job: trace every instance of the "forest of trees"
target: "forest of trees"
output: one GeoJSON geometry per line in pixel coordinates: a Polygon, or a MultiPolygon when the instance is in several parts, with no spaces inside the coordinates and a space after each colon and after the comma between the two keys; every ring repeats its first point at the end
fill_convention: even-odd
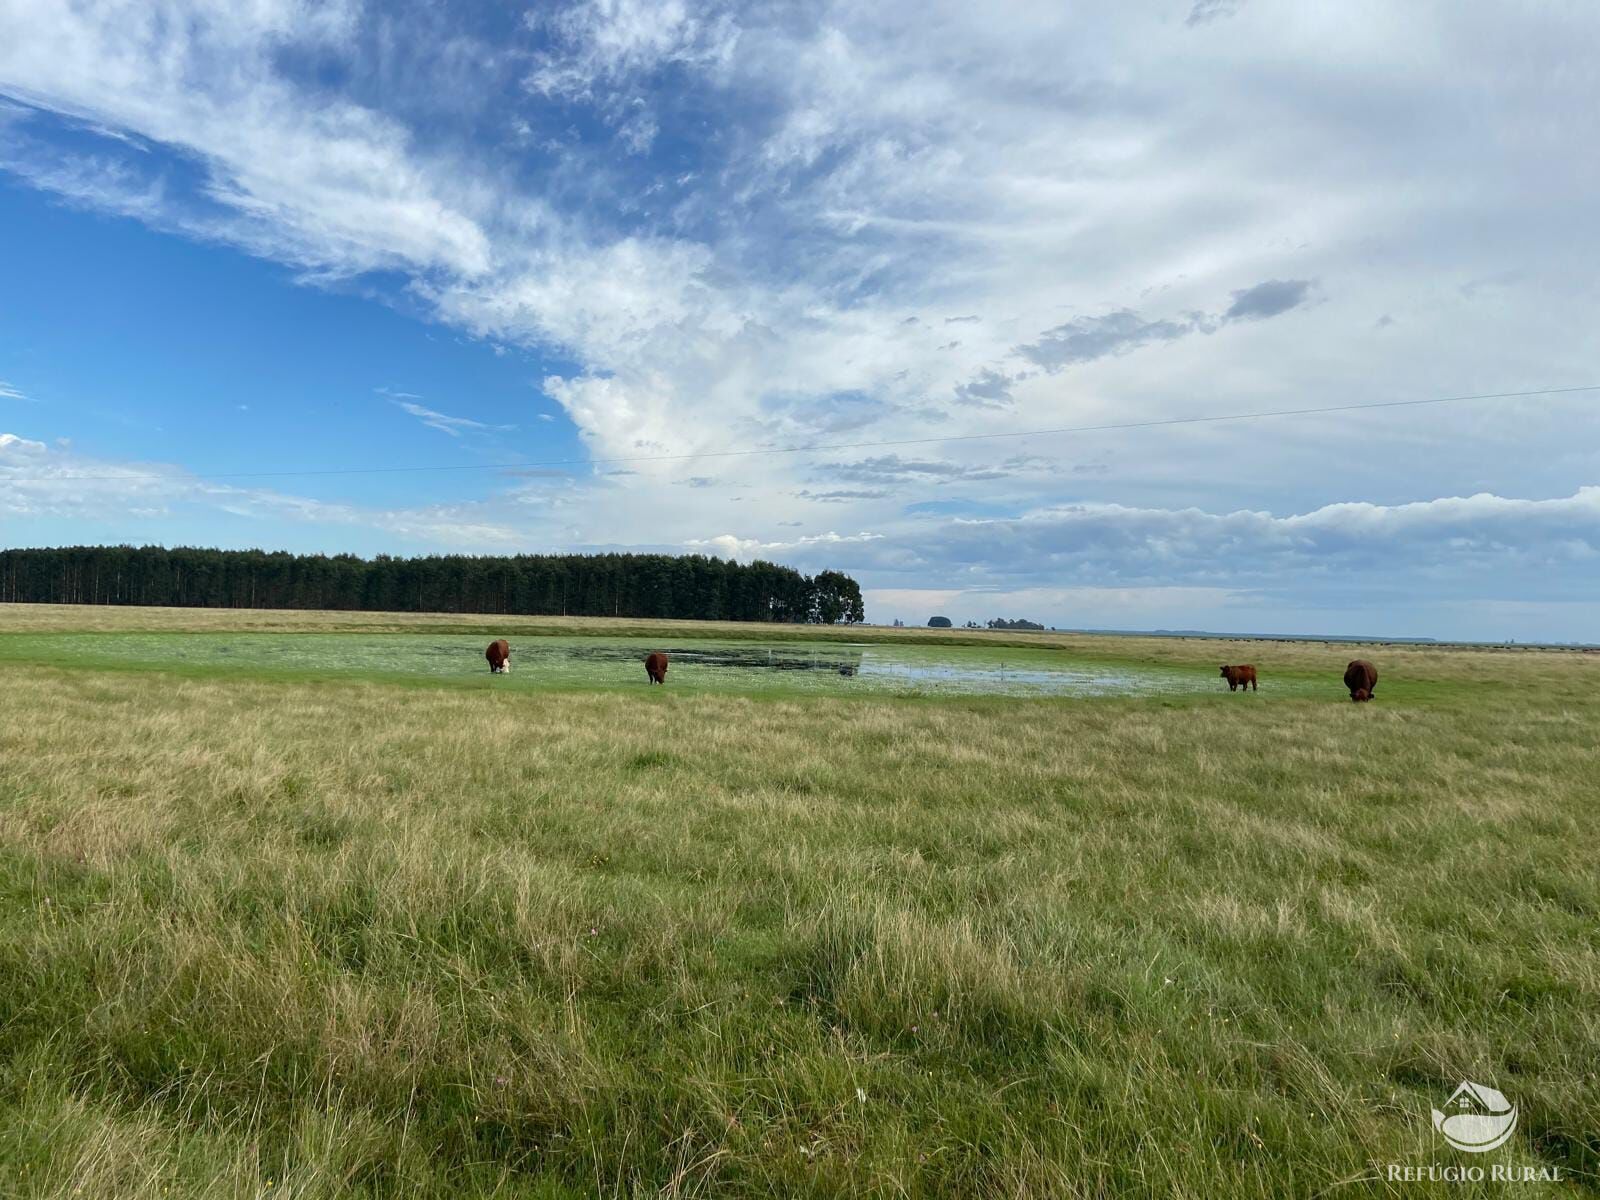
{"type": "Polygon", "coordinates": [[[643,554],[389,557],[332,556],[193,548],[107,546],[0,550],[0,601],[169,606],[451,612],[676,618],[803,623],[862,622],[864,615],[860,586],[846,574],[827,570],[811,578],[787,567],[760,560],[744,564],[714,557],[643,554]]]}

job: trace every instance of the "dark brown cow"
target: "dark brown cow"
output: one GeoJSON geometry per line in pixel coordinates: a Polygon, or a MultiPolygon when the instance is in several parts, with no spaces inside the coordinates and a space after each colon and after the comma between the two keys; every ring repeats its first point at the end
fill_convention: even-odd
{"type": "Polygon", "coordinates": [[[1344,682],[1350,693],[1352,702],[1369,701],[1373,696],[1378,678],[1378,674],[1373,664],[1365,660],[1353,660],[1348,665],[1344,674],[1344,682]]]}
{"type": "Polygon", "coordinates": [[[1230,692],[1240,688],[1248,690],[1258,690],[1256,670],[1255,665],[1222,665],[1220,671],[1221,677],[1227,680],[1230,692]]]}
{"type": "Polygon", "coordinates": [[[488,646],[485,655],[492,673],[509,673],[511,669],[510,658],[510,648],[507,640],[501,639],[493,642],[488,646]]]}
{"type": "Polygon", "coordinates": [[[668,666],[668,656],[661,652],[652,652],[646,657],[645,664],[650,683],[655,684],[664,684],[668,666]]]}

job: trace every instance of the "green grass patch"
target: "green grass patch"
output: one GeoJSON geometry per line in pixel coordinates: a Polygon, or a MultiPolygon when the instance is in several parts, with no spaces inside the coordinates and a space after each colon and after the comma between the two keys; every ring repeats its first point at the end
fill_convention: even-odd
{"type": "MultiPolygon", "coordinates": [[[[1591,657],[1406,652],[1382,659],[1378,703],[1353,706],[1323,680],[1320,651],[1293,647],[1249,698],[1225,692],[1212,646],[1120,648],[1131,667],[1184,673],[1218,691],[1070,698],[765,691],[703,685],[676,661],[666,689],[595,677],[554,688],[530,670],[457,682],[446,672],[370,673],[366,647],[482,652],[478,636],[343,630],[325,635],[209,629],[207,653],[176,663],[168,631],[50,639],[41,629],[0,639],[0,1196],[1162,1196],[1407,1195],[1428,1185],[1385,1183],[1386,1164],[1559,1167],[1572,1194],[1591,1191],[1600,1165],[1600,878],[1594,870],[1600,710],[1591,657]],[[1520,1106],[1516,1135],[1493,1155],[1464,1156],[1442,1143],[1428,1116],[1464,1078],[1497,1086],[1520,1106]],[[45,665],[69,641],[71,666],[45,665]]],[[[1489,1182],[1450,1186],[1452,1196],[1506,1194],[1489,1182]]]]}

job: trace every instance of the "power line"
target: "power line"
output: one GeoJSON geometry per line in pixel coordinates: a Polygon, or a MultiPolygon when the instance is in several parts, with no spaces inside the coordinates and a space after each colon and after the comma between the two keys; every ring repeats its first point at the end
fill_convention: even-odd
{"type": "Polygon", "coordinates": [[[71,481],[123,481],[147,479],[209,480],[401,474],[458,471],[512,471],[536,468],[682,461],[829,452],[1103,432],[1427,406],[1473,401],[1527,398],[1600,391],[1600,384],[1568,387],[1299,408],[1003,432],[930,436],[845,443],[818,443],[795,446],[707,451],[678,454],[621,456],[575,459],[556,459],[495,464],[464,464],[382,467],[278,470],[197,474],[164,472],[28,477],[0,477],[0,482],[15,483],[71,481]]]}

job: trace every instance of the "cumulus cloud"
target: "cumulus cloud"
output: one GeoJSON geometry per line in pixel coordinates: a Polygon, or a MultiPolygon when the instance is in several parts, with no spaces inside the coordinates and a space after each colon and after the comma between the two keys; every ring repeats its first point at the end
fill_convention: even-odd
{"type": "Polygon", "coordinates": [[[688,540],[683,544],[688,548],[704,551],[712,551],[724,557],[747,560],[753,557],[763,557],[781,553],[806,565],[810,551],[870,543],[882,540],[884,535],[871,532],[843,535],[830,531],[823,534],[804,536],[795,539],[769,541],[754,537],[740,537],[730,534],[724,534],[709,538],[688,540]]]}
{"type": "Polygon", "coordinates": [[[765,546],[758,538],[740,538],[731,534],[724,534],[705,539],[691,539],[684,544],[689,548],[702,551],[708,551],[719,557],[740,560],[746,560],[762,552],[765,546]]]}

